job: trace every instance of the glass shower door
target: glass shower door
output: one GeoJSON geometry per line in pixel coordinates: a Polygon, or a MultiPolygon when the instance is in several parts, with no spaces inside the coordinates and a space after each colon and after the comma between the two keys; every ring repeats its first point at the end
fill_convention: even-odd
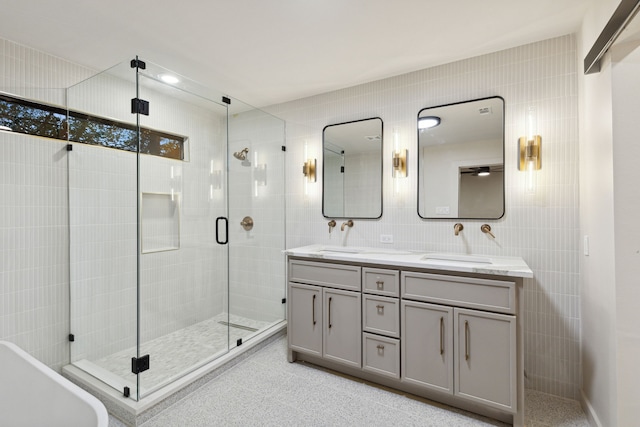
{"type": "Polygon", "coordinates": [[[233,99],[229,107],[229,154],[228,158],[229,196],[229,347],[238,346],[285,319],[285,265],[283,251],[285,247],[285,125],[283,120],[233,99]]]}
{"type": "Polygon", "coordinates": [[[138,96],[142,111],[138,115],[140,122],[139,189],[139,358],[150,357],[150,369],[139,373],[140,396],[145,395],[228,352],[228,245],[222,243],[226,242],[227,192],[225,179],[227,143],[227,105],[221,97],[187,79],[146,61],[145,68],[138,70],[138,96]]]}

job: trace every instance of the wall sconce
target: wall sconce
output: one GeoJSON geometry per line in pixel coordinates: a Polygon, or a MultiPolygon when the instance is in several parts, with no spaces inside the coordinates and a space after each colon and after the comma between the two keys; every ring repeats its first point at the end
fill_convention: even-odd
{"type": "Polygon", "coordinates": [[[392,164],[392,178],[403,178],[407,177],[408,173],[408,149],[399,150],[399,132],[397,128],[393,128],[393,141],[392,164]]]}
{"type": "Polygon", "coordinates": [[[535,176],[534,171],[541,170],[541,136],[536,134],[536,114],[535,107],[528,107],[526,114],[526,136],[519,137],[519,158],[518,169],[527,173],[525,186],[527,193],[535,193],[535,176]]]}
{"type": "Polygon", "coordinates": [[[306,178],[307,182],[316,182],[316,159],[309,159],[304,163],[303,168],[303,174],[306,178]]]}
{"type": "Polygon", "coordinates": [[[403,178],[407,177],[407,160],[408,150],[404,149],[396,152],[395,149],[392,154],[392,178],[403,178]]]}

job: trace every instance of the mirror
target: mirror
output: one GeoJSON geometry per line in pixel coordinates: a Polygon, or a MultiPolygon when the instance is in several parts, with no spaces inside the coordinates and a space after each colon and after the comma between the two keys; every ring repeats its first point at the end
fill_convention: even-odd
{"type": "Polygon", "coordinates": [[[500,97],[491,97],[476,100],[422,109],[418,114],[418,215],[425,219],[500,219],[504,214],[504,100],[500,97]]]}
{"type": "Polygon", "coordinates": [[[383,122],[379,117],[325,126],[323,130],[323,215],[328,218],[375,219],[382,217],[382,170],[383,122]]]}

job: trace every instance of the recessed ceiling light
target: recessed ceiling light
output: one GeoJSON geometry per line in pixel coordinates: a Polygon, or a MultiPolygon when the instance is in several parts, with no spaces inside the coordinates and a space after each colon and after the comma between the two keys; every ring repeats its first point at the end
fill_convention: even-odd
{"type": "Polygon", "coordinates": [[[179,82],[180,80],[176,77],[172,75],[168,74],[162,74],[161,76],[160,74],[160,79],[164,82],[170,84],[175,84],[179,82]]]}
{"type": "Polygon", "coordinates": [[[477,168],[477,176],[486,176],[490,175],[490,167],[486,166],[485,167],[481,167],[477,168]]]}
{"type": "Polygon", "coordinates": [[[435,116],[427,116],[425,117],[421,117],[418,121],[418,125],[419,129],[427,129],[435,127],[439,125],[441,121],[439,117],[435,116]]]}

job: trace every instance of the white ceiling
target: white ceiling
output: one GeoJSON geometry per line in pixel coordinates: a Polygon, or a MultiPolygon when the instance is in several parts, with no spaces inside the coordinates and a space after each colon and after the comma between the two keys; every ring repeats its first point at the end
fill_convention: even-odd
{"type": "Polygon", "coordinates": [[[326,92],[574,32],[578,29],[587,6],[592,0],[196,0],[169,1],[159,0],[0,0],[0,37],[20,43],[99,70],[103,70],[138,55],[141,59],[156,63],[255,106],[265,106],[326,92]]]}

